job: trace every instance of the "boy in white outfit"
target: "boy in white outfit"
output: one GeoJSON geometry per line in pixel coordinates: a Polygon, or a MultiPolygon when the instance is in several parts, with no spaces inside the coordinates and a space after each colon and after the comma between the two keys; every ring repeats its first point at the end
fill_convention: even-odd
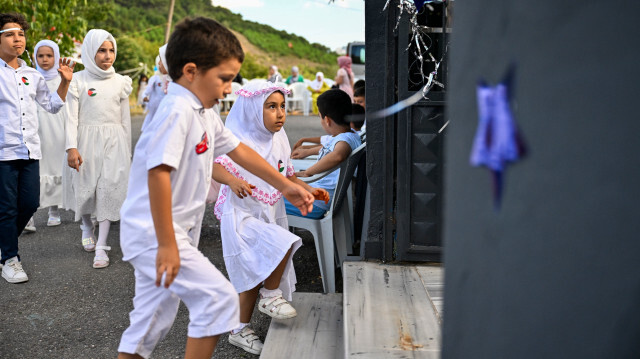
{"type": "Polygon", "coordinates": [[[0,242],[2,277],[10,283],[18,283],[27,281],[28,277],[22,267],[18,250],[18,237],[38,207],[40,187],[39,180],[39,161],[41,157],[40,140],[38,134],[37,103],[50,113],[56,113],[63,107],[73,72],[73,67],[67,59],[59,61],[61,81],[56,93],[50,92],[43,76],[19,58],[25,52],[26,40],[25,32],[30,27],[23,15],[15,13],[0,13],[0,242]]]}
{"type": "Polygon", "coordinates": [[[231,32],[213,20],[201,17],[192,20],[188,19],[177,25],[168,43],[167,60],[170,75],[175,81],[169,84],[167,95],[160,105],[153,120],[141,135],[136,148],[130,175],[129,191],[121,212],[121,244],[125,260],[134,265],[136,281],[134,308],[130,315],[131,324],[123,334],[119,348],[119,358],[147,358],[172,326],[181,299],[187,306],[190,318],[185,358],[210,358],[215,348],[219,335],[239,326],[238,296],[231,284],[197,248],[207,195],[210,184],[214,157],[226,153],[235,161],[276,187],[305,213],[312,209],[313,197],[301,187],[289,182],[252,150],[238,141],[225,127],[211,108],[230,91],[232,80],[236,75],[244,58],[240,43],[231,32]]]}

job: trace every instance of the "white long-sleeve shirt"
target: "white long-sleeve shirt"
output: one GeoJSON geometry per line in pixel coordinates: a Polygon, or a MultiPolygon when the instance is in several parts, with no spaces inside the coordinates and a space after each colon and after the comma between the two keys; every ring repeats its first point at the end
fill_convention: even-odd
{"type": "Polygon", "coordinates": [[[44,78],[38,71],[30,67],[22,60],[18,58],[19,66],[17,70],[7,64],[4,60],[0,59],[0,161],[6,161],[22,159],[41,159],[40,140],[38,134],[38,127],[37,104],[50,113],[57,113],[65,104],[57,93],[49,91],[44,78]]]}

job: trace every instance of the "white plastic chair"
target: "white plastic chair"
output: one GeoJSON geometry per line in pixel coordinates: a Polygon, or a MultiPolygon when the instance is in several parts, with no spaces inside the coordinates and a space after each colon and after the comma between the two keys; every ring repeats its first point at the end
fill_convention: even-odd
{"type": "Polygon", "coordinates": [[[311,94],[309,90],[308,92],[307,85],[303,82],[297,82],[289,85],[288,89],[292,92],[291,97],[287,97],[286,102],[286,106],[290,111],[294,110],[294,104],[299,104],[302,106],[296,108],[301,108],[305,116],[308,116],[311,102],[311,94]]]}
{"type": "Polygon", "coordinates": [[[362,144],[352,151],[348,158],[335,168],[314,176],[300,179],[308,183],[313,183],[339,168],[340,174],[329,209],[323,218],[317,219],[311,219],[304,217],[287,215],[289,226],[306,229],[313,235],[325,293],[335,293],[335,253],[337,253],[338,265],[340,267],[347,256],[347,242],[353,243],[353,236],[351,210],[348,208],[350,201],[345,201],[355,171],[361,157],[366,152],[366,144],[362,144]]]}
{"type": "Polygon", "coordinates": [[[232,81],[231,86],[231,93],[226,95],[226,97],[220,101],[222,103],[222,107],[221,111],[230,111],[231,107],[233,104],[237,99],[238,95],[235,94],[235,92],[241,89],[242,85],[238,83],[232,81]]]}

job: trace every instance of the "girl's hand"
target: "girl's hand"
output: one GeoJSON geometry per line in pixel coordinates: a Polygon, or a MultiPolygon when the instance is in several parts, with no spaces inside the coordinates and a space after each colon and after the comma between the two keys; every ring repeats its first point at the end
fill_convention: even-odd
{"type": "Polygon", "coordinates": [[[74,169],[79,173],[79,169],[83,162],[83,160],[78,151],[76,148],[71,148],[67,150],[67,156],[68,166],[74,169]]]}
{"type": "Polygon", "coordinates": [[[251,190],[256,187],[255,186],[250,184],[243,180],[235,178],[237,179],[233,181],[233,182],[229,184],[230,189],[240,198],[244,198],[252,195],[252,191],[251,190]]]}
{"type": "Polygon", "coordinates": [[[313,190],[311,193],[317,201],[318,200],[323,200],[327,205],[329,202],[330,198],[329,194],[325,189],[319,188],[312,188],[313,190]]]}
{"type": "Polygon", "coordinates": [[[60,58],[59,61],[59,67],[58,72],[59,72],[62,79],[69,82],[72,78],[73,70],[75,66],[75,61],[74,63],[71,59],[65,58],[60,58]]]}
{"type": "Polygon", "coordinates": [[[157,274],[156,281],[156,287],[161,287],[163,274],[165,276],[164,281],[164,287],[168,288],[172,283],[178,274],[180,266],[180,259],[177,246],[159,246],[156,259],[156,270],[157,274]]]}

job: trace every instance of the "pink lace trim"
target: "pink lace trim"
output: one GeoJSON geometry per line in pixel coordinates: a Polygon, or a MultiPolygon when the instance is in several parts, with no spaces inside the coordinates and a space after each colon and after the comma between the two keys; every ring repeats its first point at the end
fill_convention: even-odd
{"type": "MultiPolygon", "coordinates": [[[[266,192],[258,188],[254,188],[252,191],[252,196],[258,200],[268,204],[272,206],[282,197],[282,193],[278,191],[271,193],[266,192]]],[[[216,158],[214,162],[221,165],[235,177],[247,181],[238,171],[230,160],[221,156],[216,158]]],[[[214,213],[219,220],[222,214],[222,207],[228,195],[228,186],[224,185],[219,195],[214,208],[214,213]]],[[[294,171],[293,166],[287,166],[287,177],[293,175],[294,171]]]]}
{"type": "Polygon", "coordinates": [[[241,89],[235,92],[236,95],[238,95],[249,98],[250,97],[257,96],[266,93],[268,93],[276,91],[281,91],[287,95],[291,93],[289,90],[280,86],[274,86],[272,87],[271,87],[256,91],[253,92],[245,90],[246,89],[241,89]]]}

